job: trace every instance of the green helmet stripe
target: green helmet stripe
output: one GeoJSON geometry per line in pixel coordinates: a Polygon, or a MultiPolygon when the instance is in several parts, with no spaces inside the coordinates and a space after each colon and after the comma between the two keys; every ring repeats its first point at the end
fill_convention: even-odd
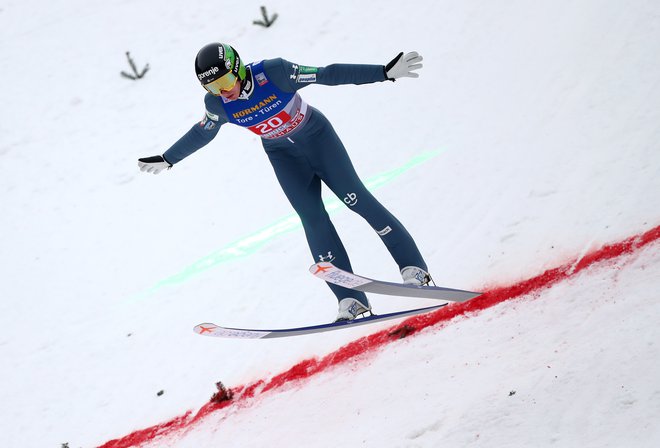
{"type": "Polygon", "coordinates": [[[242,60],[230,45],[222,44],[224,52],[224,59],[230,61],[231,65],[230,71],[236,75],[240,80],[244,80],[246,76],[246,70],[242,60]],[[235,69],[236,59],[238,58],[239,62],[239,66],[237,72],[235,69]]]}

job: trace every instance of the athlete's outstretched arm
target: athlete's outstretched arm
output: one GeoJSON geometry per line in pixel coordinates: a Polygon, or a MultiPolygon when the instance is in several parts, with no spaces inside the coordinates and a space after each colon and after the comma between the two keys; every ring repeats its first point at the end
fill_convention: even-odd
{"type": "Polygon", "coordinates": [[[206,109],[204,118],[198,123],[197,123],[162,155],[143,158],[138,160],[138,165],[142,171],[158,174],[162,170],[171,168],[175,164],[179,162],[207,144],[215,138],[221,125],[227,122],[225,117],[210,111],[212,105],[206,100],[206,109]]]}
{"type": "Polygon", "coordinates": [[[199,149],[205,146],[213,140],[217,134],[221,124],[218,120],[218,116],[214,115],[207,111],[203,120],[196,124],[163,154],[164,158],[172,164],[176,164],[199,149]]]}
{"type": "Polygon", "coordinates": [[[332,64],[324,67],[306,66],[298,64],[279,58],[264,61],[264,69],[268,77],[281,89],[287,91],[296,91],[311,84],[319,84],[332,86],[350,84],[356,85],[379,82],[387,80],[394,80],[401,77],[419,77],[414,71],[422,67],[421,61],[424,59],[416,52],[406,53],[401,52],[391,61],[386,65],[358,64],[332,64]]]}

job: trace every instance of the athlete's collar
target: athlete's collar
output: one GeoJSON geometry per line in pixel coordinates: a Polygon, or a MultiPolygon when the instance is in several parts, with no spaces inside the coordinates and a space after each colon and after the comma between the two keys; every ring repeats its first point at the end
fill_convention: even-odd
{"type": "Polygon", "coordinates": [[[245,79],[242,83],[242,90],[239,99],[243,99],[245,100],[250,98],[254,91],[254,81],[252,73],[252,70],[250,66],[246,66],[246,75],[245,79]]]}

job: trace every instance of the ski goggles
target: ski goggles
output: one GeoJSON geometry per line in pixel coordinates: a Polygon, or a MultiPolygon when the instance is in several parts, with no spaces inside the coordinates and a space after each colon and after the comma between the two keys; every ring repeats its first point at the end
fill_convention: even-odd
{"type": "Polygon", "coordinates": [[[202,86],[207,90],[207,91],[214,95],[219,96],[224,91],[230,91],[235,85],[238,79],[233,73],[229,72],[224,75],[216,80],[202,86]]]}

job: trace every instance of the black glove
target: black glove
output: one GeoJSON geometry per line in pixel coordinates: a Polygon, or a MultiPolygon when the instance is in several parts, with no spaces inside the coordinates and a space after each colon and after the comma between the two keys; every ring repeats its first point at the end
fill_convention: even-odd
{"type": "Polygon", "coordinates": [[[157,156],[147,157],[138,159],[138,165],[141,171],[155,174],[159,174],[163,170],[170,169],[173,165],[166,160],[163,156],[159,155],[157,156]]]}

